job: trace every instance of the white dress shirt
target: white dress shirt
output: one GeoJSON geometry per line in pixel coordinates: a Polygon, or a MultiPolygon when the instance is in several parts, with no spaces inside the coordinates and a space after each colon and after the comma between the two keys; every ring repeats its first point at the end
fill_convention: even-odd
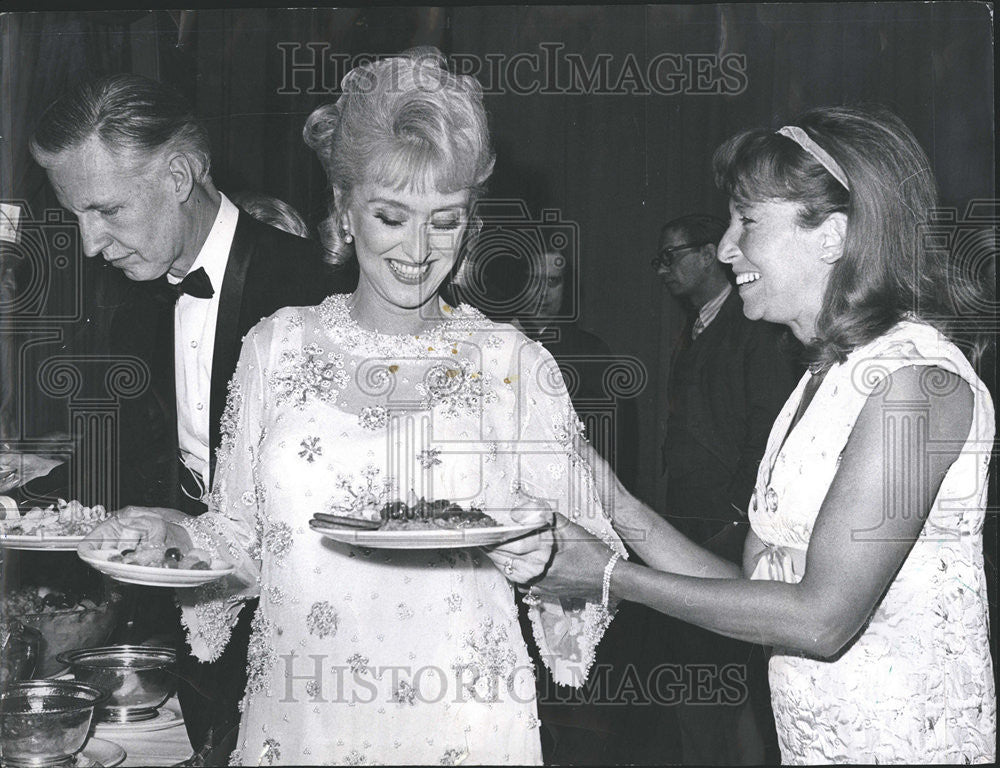
{"type": "Polygon", "coordinates": [[[704,304],[699,311],[699,315],[694,324],[692,330],[692,339],[697,338],[715,318],[728,297],[732,290],[731,285],[727,283],[723,290],[713,298],[704,304]]]}
{"type": "MultiPolygon", "coordinates": [[[[183,293],[178,299],[174,316],[175,376],[179,452],[181,460],[207,484],[209,473],[209,412],[214,342],[222,284],[238,220],[238,208],[221,193],[221,204],[212,228],[189,272],[203,267],[215,291],[210,299],[201,299],[183,293]]],[[[182,280],[168,275],[168,280],[175,284],[182,280]]]]}

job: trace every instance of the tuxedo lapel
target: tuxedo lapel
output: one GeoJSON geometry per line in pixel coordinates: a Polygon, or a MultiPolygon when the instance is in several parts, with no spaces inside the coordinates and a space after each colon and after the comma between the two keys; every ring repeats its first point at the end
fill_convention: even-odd
{"type": "MultiPolygon", "coordinates": [[[[170,455],[174,457],[178,456],[178,422],[176,398],[175,346],[174,329],[174,303],[170,302],[163,306],[158,306],[156,312],[156,333],[152,363],[153,385],[164,412],[170,441],[170,455]]],[[[179,496],[178,460],[171,460],[167,468],[167,486],[174,495],[179,496]]]]}
{"type": "Polygon", "coordinates": [[[256,244],[247,214],[241,210],[228,259],[222,285],[216,326],[210,391],[209,432],[210,460],[210,483],[214,472],[216,452],[220,442],[220,423],[226,400],[228,383],[235,369],[240,350],[241,334],[240,320],[243,312],[243,298],[248,270],[256,244]]]}

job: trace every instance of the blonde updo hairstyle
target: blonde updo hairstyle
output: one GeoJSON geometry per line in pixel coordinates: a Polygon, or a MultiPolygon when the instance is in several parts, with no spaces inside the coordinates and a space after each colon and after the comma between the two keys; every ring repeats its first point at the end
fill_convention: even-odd
{"type": "MultiPolygon", "coordinates": [[[[325,170],[331,187],[341,191],[340,208],[348,207],[353,189],[364,183],[374,183],[399,190],[415,190],[418,194],[430,189],[446,194],[468,189],[471,193],[470,208],[483,191],[494,165],[481,86],[473,77],[450,73],[444,57],[436,48],[422,48],[353,68],[341,81],[342,94],[335,104],[322,105],[309,116],[303,130],[304,141],[316,153],[325,170]]],[[[328,216],[317,228],[329,262],[342,265],[354,256],[353,244],[345,242],[342,215],[332,194],[328,216]]]]}

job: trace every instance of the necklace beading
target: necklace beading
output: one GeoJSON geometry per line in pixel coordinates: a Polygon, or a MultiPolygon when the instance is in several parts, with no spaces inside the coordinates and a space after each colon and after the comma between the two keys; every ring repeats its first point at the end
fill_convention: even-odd
{"type": "Polygon", "coordinates": [[[318,307],[318,313],[324,325],[345,348],[368,355],[385,358],[400,357],[429,357],[447,352],[450,346],[472,335],[475,330],[482,329],[486,319],[481,313],[466,305],[454,308],[447,305],[442,305],[442,310],[451,315],[420,335],[402,334],[387,334],[362,328],[350,314],[347,295],[332,295],[318,307]]]}

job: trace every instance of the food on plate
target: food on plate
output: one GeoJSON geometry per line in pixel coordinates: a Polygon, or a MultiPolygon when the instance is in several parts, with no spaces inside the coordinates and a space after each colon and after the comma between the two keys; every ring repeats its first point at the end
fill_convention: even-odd
{"type": "Polygon", "coordinates": [[[59,537],[64,536],[86,536],[98,525],[108,519],[109,515],[103,506],[86,507],[76,500],[68,502],[60,498],[56,504],[44,508],[36,507],[23,514],[17,511],[0,510],[0,534],[6,535],[59,537]]]}
{"type": "Polygon", "coordinates": [[[136,547],[123,549],[107,558],[108,562],[182,570],[212,570],[212,555],[205,550],[193,548],[184,553],[179,547],[151,544],[140,542],[136,547]]]}
{"type": "Polygon", "coordinates": [[[422,498],[412,505],[402,501],[387,503],[379,510],[380,530],[390,531],[409,530],[460,529],[492,527],[498,526],[497,521],[477,508],[471,507],[467,510],[447,499],[430,502],[422,498]]]}

